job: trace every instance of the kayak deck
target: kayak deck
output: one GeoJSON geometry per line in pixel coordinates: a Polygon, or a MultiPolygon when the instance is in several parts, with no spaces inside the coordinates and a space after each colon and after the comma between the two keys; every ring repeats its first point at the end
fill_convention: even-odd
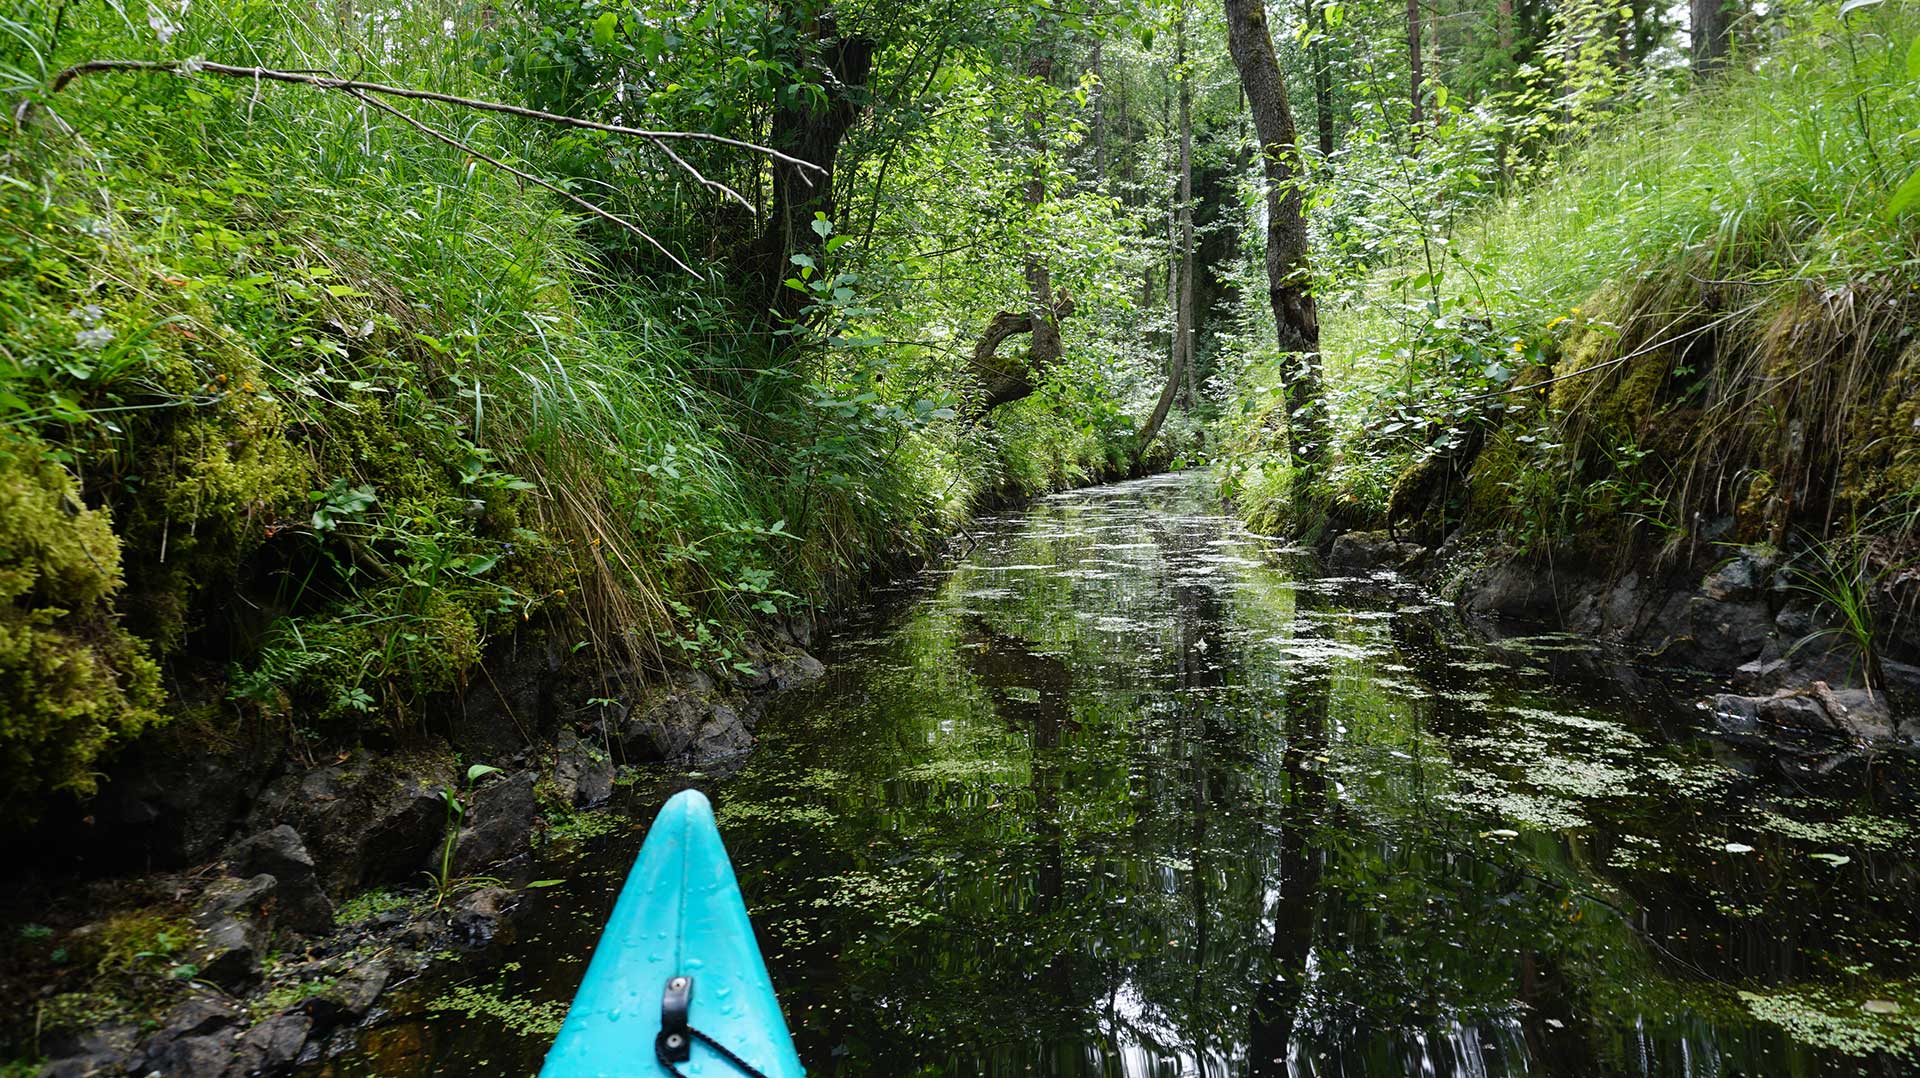
{"type": "Polygon", "coordinates": [[[736,1077],[744,1074],[704,1037],[768,1076],[804,1076],[707,798],[691,788],[672,797],[657,815],[605,927],[565,1021],[546,1058],[541,1076],[671,1076],[660,1056],[689,1055],[675,1064],[680,1074],[693,1077],[736,1077]],[[670,1049],[662,1035],[662,1003],[671,979],[691,980],[674,988],[688,990],[685,1019],[694,1037],[679,1036],[670,1049]]]}

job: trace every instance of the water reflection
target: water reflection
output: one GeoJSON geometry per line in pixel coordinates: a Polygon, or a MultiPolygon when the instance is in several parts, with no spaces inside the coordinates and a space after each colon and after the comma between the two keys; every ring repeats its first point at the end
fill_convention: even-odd
{"type": "MultiPolygon", "coordinates": [[[[1553,635],[1492,647],[1462,633],[1432,601],[1388,579],[1326,579],[1220,515],[1202,479],[1173,476],[1068,495],[983,523],[980,546],[884,621],[842,636],[825,681],[780,700],[761,726],[762,745],[739,773],[710,787],[801,1050],[813,1074],[1157,1075],[1898,1072],[1915,1066],[1920,1020],[1914,977],[1916,895],[1909,770],[1899,761],[1802,781],[1696,735],[1668,689],[1639,677],[1646,699],[1581,673],[1588,646],[1553,635]]],[[[526,961],[502,992],[564,1000],[612,893],[577,885],[573,909],[476,963],[475,974],[526,961]]],[[[544,1045],[495,1035],[419,1059],[369,1058],[370,1068],[448,1071],[488,1059],[533,1068],[544,1045]]],[[[611,871],[632,856],[631,835],[606,842],[592,858],[611,871]]],[[[390,1025],[432,1023],[432,1009],[401,1006],[390,1025]]]]}

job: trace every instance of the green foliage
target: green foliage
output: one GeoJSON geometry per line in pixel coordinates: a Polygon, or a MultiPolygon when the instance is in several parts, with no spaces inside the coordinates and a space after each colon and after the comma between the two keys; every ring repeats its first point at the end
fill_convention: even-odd
{"type": "MultiPolygon", "coordinates": [[[[1349,135],[1350,151],[1316,192],[1325,346],[1336,453],[1324,499],[1355,523],[1385,524],[1427,462],[1457,461],[1469,491],[1457,513],[1526,550],[1623,551],[1622,539],[1677,549],[1705,523],[1731,517],[1738,538],[1765,539],[1806,513],[1865,522],[1903,491],[1914,457],[1906,448],[1910,376],[1902,325],[1912,320],[1911,228],[1879,211],[1913,166],[1913,140],[1888,135],[1920,126],[1920,99],[1905,60],[1916,34],[1910,14],[1895,8],[1864,8],[1841,20],[1831,7],[1792,7],[1777,15],[1779,42],[1766,60],[1698,87],[1612,70],[1619,60],[1598,56],[1564,77],[1592,88],[1591,107],[1542,100],[1524,86],[1444,114],[1412,159],[1374,124],[1349,135]],[[1837,479],[1837,500],[1814,507],[1780,495],[1837,479]],[[1513,153],[1531,138],[1529,109],[1551,126],[1517,170],[1513,153]],[[1832,431],[1798,454],[1779,433],[1798,427],[1832,431]],[[1385,139],[1376,153],[1353,140],[1385,139]]],[[[1275,471],[1273,365],[1248,351],[1236,381],[1240,417],[1228,412],[1229,482],[1275,471]]],[[[1283,490],[1251,481],[1241,503],[1256,521],[1285,514],[1259,503],[1283,490]]]]}
{"type": "Polygon", "coordinates": [[[105,920],[79,950],[81,960],[92,963],[102,975],[166,974],[177,979],[190,980],[197,972],[175,961],[198,941],[198,933],[189,922],[170,913],[137,910],[117,914],[105,920]]]}
{"type": "Polygon", "coordinates": [[[1856,653],[1864,682],[1870,691],[1884,687],[1884,675],[1881,669],[1882,632],[1875,615],[1876,595],[1889,570],[1876,567],[1869,542],[1856,531],[1825,542],[1814,537],[1791,569],[1795,589],[1812,598],[1819,606],[1819,613],[1832,619],[1831,625],[1818,628],[1790,645],[1792,653],[1816,641],[1837,636],[1856,653]]]}
{"type": "Polygon", "coordinates": [[[341,926],[354,925],[391,912],[406,912],[421,906],[421,897],[385,888],[374,888],[361,893],[338,905],[335,910],[335,924],[341,926]]]}

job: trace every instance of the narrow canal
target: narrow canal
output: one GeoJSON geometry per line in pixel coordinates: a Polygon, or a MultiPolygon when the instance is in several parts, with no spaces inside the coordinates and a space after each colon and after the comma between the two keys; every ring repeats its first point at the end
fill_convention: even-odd
{"type": "Polygon", "coordinates": [[[645,775],[589,836],[551,848],[538,874],[565,883],[529,892],[515,929],[441,976],[404,987],[339,1067],[407,1074],[535,1071],[654,807],[669,790],[693,782],[711,794],[803,1059],[813,1075],[1640,1074],[1902,1072],[1920,1066],[1920,886],[1916,886],[1914,764],[1910,759],[1804,760],[1712,739],[1676,677],[1618,666],[1585,641],[1545,633],[1488,641],[1430,598],[1389,576],[1329,577],[1223,514],[1205,475],[1182,474],[1066,494],[981,522],[962,561],[897,587],[874,616],[825,644],[826,679],[778,699],[761,724],[758,749],[730,772],[645,775]]]}

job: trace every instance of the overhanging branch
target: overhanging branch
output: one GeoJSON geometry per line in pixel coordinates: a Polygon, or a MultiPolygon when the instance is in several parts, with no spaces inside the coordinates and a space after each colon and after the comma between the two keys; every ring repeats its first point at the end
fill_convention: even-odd
{"type": "MultiPolygon", "coordinates": [[[[821,167],[764,145],[710,133],[645,129],[604,123],[509,104],[418,89],[340,78],[325,71],[301,71],[236,66],[202,61],[174,62],[105,59],[83,62],[63,70],[53,80],[49,92],[58,93],[80,75],[114,72],[209,74],[232,78],[314,86],[323,89],[439,102],[477,110],[512,115],[541,122],[653,140],[677,140],[709,142],[752,151],[792,165],[804,171],[825,172],[821,167]]],[[[695,172],[695,179],[706,184],[706,179],[695,172]]]]}

